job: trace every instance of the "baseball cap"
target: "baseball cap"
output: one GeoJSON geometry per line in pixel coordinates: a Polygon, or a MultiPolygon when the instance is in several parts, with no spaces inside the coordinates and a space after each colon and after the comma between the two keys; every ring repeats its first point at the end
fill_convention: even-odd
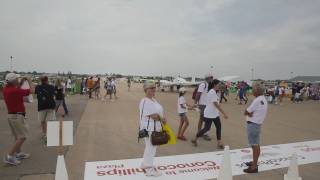
{"type": "Polygon", "coordinates": [[[6,82],[8,82],[9,83],[14,81],[20,77],[20,75],[13,73],[8,73],[5,78],[6,82]]]}
{"type": "Polygon", "coordinates": [[[180,93],[186,92],[186,89],[183,87],[182,86],[179,90],[180,93]]]}
{"type": "Polygon", "coordinates": [[[145,90],[151,88],[155,88],[156,86],[154,82],[150,81],[145,81],[144,85],[143,86],[143,87],[145,90]]]}

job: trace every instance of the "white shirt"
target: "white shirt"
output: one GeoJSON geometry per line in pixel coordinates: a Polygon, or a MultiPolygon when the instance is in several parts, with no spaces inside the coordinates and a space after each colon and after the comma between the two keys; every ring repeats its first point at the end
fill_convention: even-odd
{"type": "Polygon", "coordinates": [[[215,90],[213,89],[212,89],[208,92],[207,96],[207,100],[206,107],[204,111],[204,117],[207,118],[216,118],[220,115],[219,112],[219,111],[214,104],[214,102],[217,102],[219,105],[219,98],[215,90]]]}
{"type": "Polygon", "coordinates": [[[247,110],[249,113],[253,113],[253,116],[251,117],[247,116],[247,121],[249,121],[258,124],[262,124],[265,119],[267,114],[268,104],[266,98],[262,95],[260,96],[255,98],[251,104],[247,109],[247,110]]]}
{"type": "Polygon", "coordinates": [[[188,112],[187,111],[187,109],[186,100],[185,100],[184,96],[180,96],[178,99],[178,112],[179,114],[184,113],[188,112]],[[185,109],[181,107],[181,105],[185,107],[186,107],[185,109]]]}
{"type": "Polygon", "coordinates": [[[160,121],[155,121],[151,118],[149,116],[153,114],[159,114],[161,118],[162,116],[163,118],[163,108],[155,99],[143,98],[140,102],[139,108],[140,112],[140,130],[145,129],[148,131],[154,131],[154,122],[156,122],[155,126],[155,130],[157,131],[161,131],[162,128],[161,125],[160,121]],[[149,126],[148,124],[149,121],[149,126]]]}
{"type": "Polygon", "coordinates": [[[68,89],[72,88],[71,85],[71,79],[68,79],[67,82],[67,87],[68,89]]]}
{"type": "Polygon", "coordinates": [[[201,94],[199,101],[199,103],[197,104],[202,105],[206,105],[207,101],[206,99],[207,97],[208,87],[208,83],[206,82],[204,82],[200,84],[198,88],[198,92],[202,93],[201,94]]]}
{"type": "Polygon", "coordinates": [[[111,86],[115,87],[116,85],[115,81],[113,79],[111,82],[111,86]]]}

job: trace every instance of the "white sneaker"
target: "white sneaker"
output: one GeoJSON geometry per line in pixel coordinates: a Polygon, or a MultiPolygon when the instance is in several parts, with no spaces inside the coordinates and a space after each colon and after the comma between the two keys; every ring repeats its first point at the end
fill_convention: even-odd
{"type": "Polygon", "coordinates": [[[7,155],[4,159],[4,162],[8,164],[16,166],[20,164],[21,162],[19,160],[18,161],[16,157],[11,156],[7,155]]]}
{"type": "Polygon", "coordinates": [[[154,168],[148,168],[150,169],[146,169],[146,176],[149,177],[157,177],[162,176],[162,173],[158,171],[154,168]]]}

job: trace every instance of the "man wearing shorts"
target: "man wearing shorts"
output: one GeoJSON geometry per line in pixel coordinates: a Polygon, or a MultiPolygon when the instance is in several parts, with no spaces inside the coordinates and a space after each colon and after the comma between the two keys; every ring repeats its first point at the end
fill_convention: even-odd
{"type": "Polygon", "coordinates": [[[50,85],[48,82],[48,77],[44,76],[45,77],[41,77],[41,84],[35,87],[35,94],[37,94],[38,104],[38,116],[39,120],[41,123],[43,135],[42,139],[46,145],[47,135],[47,121],[51,121],[56,120],[55,110],[56,106],[54,98],[55,94],[55,90],[54,86],[50,85]]]}
{"type": "Polygon", "coordinates": [[[3,95],[5,103],[7,108],[8,114],[8,122],[12,133],[15,139],[15,143],[14,144],[4,159],[4,162],[11,165],[16,165],[20,164],[22,159],[30,158],[30,154],[22,153],[21,148],[26,139],[28,135],[28,127],[26,123],[26,113],[23,98],[29,95],[33,92],[33,87],[32,83],[30,79],[23,78],[20,84],[18,78],[20,77],[14,73],[10,73],[6,75],[6,85],[3,90],[3,95]],[[30,89],[26,90],[20,88],[25,80],[29,82],[30,89]]]}
{"type": "MultiPolygon", "coordinates": [[[[207,101],[206,97],[207,99],[208,88],[208,84],[213,81],[213,77],[211,74],[207,74],[205,77],[205,82],[202,82],[199,86],[197,92],[196,98],[195,100],[195,104],[198,104],[198,107],[200,112],[200,116],[198,124],[198,133],[202,128],[202,127],[204,119],[204,112],[206,105],[207,101]]],[[[212,140],[207,135],[203,135],[204,139],[207,140],[212,140]]]]}
{"type": "Polygon", "coordinates": [[[252,148],[253,154],[253,161],[245,163],[249,167],[243,171],[246,173],[257,173],[258,171],[258,159],[260,155],[260,141],[261,127],[265,119],[267,114],[268,104],[266,99],[263,94],[264,94],[264,88],[262,84],[258,83],[257,83],[253,85],[253,94],[255,98],[251,104],[246,110],[244,114],[247,116],[247,133],[249,144],[252,148]]]}

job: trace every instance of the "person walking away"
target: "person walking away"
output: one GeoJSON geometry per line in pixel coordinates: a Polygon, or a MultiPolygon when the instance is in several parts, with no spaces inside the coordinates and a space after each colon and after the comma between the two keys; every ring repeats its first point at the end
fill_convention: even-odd
{"type": "Polygon", "coordinates": [[[226,100],[224,101],[227,102],[227,100],[225,96],[227,90],[226,86],[224,82],[222,82],[219,84],[220,98],[220,103],[222,103],[222,100],[226,100]]]}
{"type": "Polygon", "coordinates": [[[41,124],[43,136],[41,137],[45,145],[47,141],[47,121],[52,121],[56,120],[55,110],[56,106],[54,98],[55,94],[55,90],[54,86],[50,85],[48,81],[48,76],[44,76],[40,78],[41,82],[41,84],[36,86],[35,91],[36,96],[37,94],[38,104],[38,117],[41,124]]]}
{"type": "Polygon", "coordinates": [[[24,97],[29,95],[34,92],[33,84],[30,78],[23,78],[19,84],[19,76],[14,73],[7,73],[5,80],[5,86],[3,89],[3,97],[7,108],[8,116],[8,122],[15,141],[13,146],[10,149],[7,155],[5,156],[4,161],[7,164],[13,165],[15,166],[20,164],[21,160],[29,158],[30,154],[22,152],[22,146],[26,140],[28,136],[28,126],[26,120],[26,112],[23,99],[24,97]],[[24,81],[28,81],[30,89],[26,90],[20,88],[24,81]]]}
{"type": "Polygon", "coordinates": [[[63,85],[63,84],[60,79],[57,79],[55,86],[55,98],[56,96],[55,100],[56,104],[55,112],[57,112],[61,104],[62,104],[65,114],[64,113],[63,117],[68,115],[69,113],[68,109],[65,102],[65,89],[63,85]]]}
{"type": "Polygon", "coordinates": [[[280,105],[282,105],[283,99],[285,96],[285,90],[283,86],[280,86],[279,89],[279,101],[280,105]]]}
{"type": "Polygon", "coordinates": [[[127,82],[128,88],[128,92],[130,92],[131,84],[131,80],[129,76],[127,82]]]}
{"type": "Polygon", "coordinates": [[[156,177],[163,175],[159,172],[154,164],[154,158],[156,154],[157,146],[154,146],[151,142],[151,135],[153,131],[161,132],[162,128],[161,123],[166,123],[166,119],[164,117],[164,113],[163,108],[158,102],[155,97],[156,87],[155,83],[146,81],[144,84],[145,97],[141,100],[139,105],[140,115],[140,131],[145,129],[148,133],[148,136],[144,138],[145,142],[145,148],[143,156],[143,160],[141,166],[141,168],[145,170],[147,176],[156,177]]]}
{"type": "Polygon", "coordinates": [[[267,114],[268,104],[266,99],[263,94],[264,92],[264,87],[261,83],[257,83],[253,85],[253,94],[255,98],[249,107],[246,109],[244,114],[247,118],[247,133],[249,145],[251,146],[253,154],[253,161],[245,163],[248,167],[247,169],[243,169],[245,173],[257,173],[258,171],[258,161],[260,154],[260,140],[261,128],[267,114]]]}
{"type": "Polygon", "coordinates": [[[81,78],[80,89],[80,95],[83,95],[85,84],[84,86],[85,81],[83,77],[81,78]]]}
{"type": "Polygon", "coordinates": [[[94,87],[95,97],[97,99],[101,98],[100,97],[100,84],[101,80],[100,82],[100,76],[95,83],[94,87]]]}
{"type": "Polygon", "coordinates": [[[85,86],[84,84],[85,90],[84,88],[85,95],[88,95],[88,86],[87,86],[89,78],[87,78],[89,77],[85,78],[85,86]]]}
{"type": "Polygon", "coordinates": [[[112,79],[111,83],[112,91],[113,95],[114,94],[115,99],[118,99],[117,94],[116,96],[117,92],[117,91],[115,79],[112,79]]]}
{"type": "Polygon", "coordinates": [[[220,116],[219,112],[222,113],[225,119],[229,119],[227,115],[224,111],[219,104],[219,98],[216,92],[218,89],[219,91],[219,85],[220,81],[216,79],[209,85],[209,91],[207,96],[207,100],[206,107],[204,111],[204,120],[205,124],[204,128],[199,131],[196,135],[195,139],[192,142],[194,146],[197,146],[197,139],[207,132],[211,129],[212,122],[215,124],[216,130],[217,145],[218,149],[222,149],[225,147],[224,146],[221,139],[221,123],[220,116]]]}
{"type": "Polygon", "coordinates": [[[280,95],[280,82],[278,82],[276,86],[274,88],[275,93],[274,91],[273,103],[276,105],[278,104],[278,99],[280,95]]]}
{"type": "Polygon", "coordinates": [[[291,99],[293,103],[295,103],[295,99],[297,90],[297,83],[293,83],[292,86],[292,95],[291,99]]]}
{"type": "Polygon", "coordinates": [[[67,90],[67,94],[70,94],[72,89],[72,85],[71,76],[69,76],[66,83],[67,90]]]}
{"type": "Polygon", "coordinates": [[[112,87],[111,78],[108,78],[105,83],[105,86],[104,86],[106,90],[106,93],[104,97],[105,100],[108,95],[109,95],[109,98],[111,101],[113,93],[112,91],[112,87]]]}
{"type": "Polygon", "coordinates": [[[177,138],[180,140],[185,141],[187,140],[184,135],[185,132],[189,125],[189,121],[187,116],[187,112],[188,108],[193,108],[193,106],[188,104],[187,104],[186,100],[184,96],[186,93],[186,89],[183,87],[179,89],[178,107],[178,112],[180,119],[180,124],[179,126],[177,138]]]}
{"type": "Polygon", "coordinates": [[[295,103],[301,103],[301,98],[300,100],[301,96],[300,98],[301,94],[301,89],[302,89],[299,82],[298,84],[297,82],[296,86],[295,101],[295,103]]]}
{"type": "Polygon", "coordinates": [[[87,80],[87,85],[89,93],[89,99],[93,98],[92,97],[92,93],[94,85],[93,78],[94,77],[90,77],[88,81],[87,80]]]}
{"type": "Polygon", "coordinates": [[[246,105],[247,101],[245,98],[245,87],[244,83],[242,83],[240,84],[239,95],[239,103],[237,104],[242,105],[243,100],[244,101],[246,105]]]}
{"type": "MultiPolygon", "coordinates": [[[[195,104],[199,105],[198,106],[199,112],[200,110],[200,115],[198,125],[198,133],[202,128],[202,127],[204,119],[204,110],[206,106],[207,97],[208,89],[208,84],[212,82],[213,78],[214,77],[210,74],[206,74],[208,75],[205,75],[205,81],[200,84],[199,84],[196,95],[195,100],[195,104]]],[[[209,136],[204,134],[203,137],[205,140],[210,141],[211,139],[209,136]]]]}

